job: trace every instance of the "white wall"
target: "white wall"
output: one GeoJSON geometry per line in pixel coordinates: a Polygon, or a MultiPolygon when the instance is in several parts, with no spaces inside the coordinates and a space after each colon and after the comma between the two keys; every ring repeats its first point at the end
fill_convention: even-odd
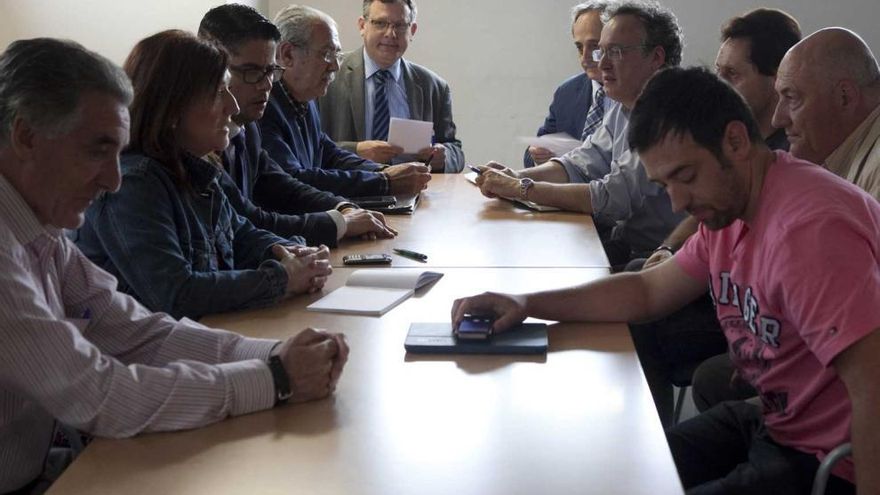
{"type": "MultiPolygon", "coordinates": [[[[522,148],[512,140],[514,136],[534,133],[542,121],[554,89],[562,79],[580,70],[569,34],[569,10],[578,0],[420,0],[419,5],[419,31],[406,57],[436,71],[449,82],[453,93],[454,115],[469,163],[481,163],[493,159],[521,167],[522,148]]],[[[717,49],[720,25],[729,18],[758,6],[780,7],[798,18],[805,34],[830,25],[846,26],[860,33],[874,50],[880,54],[880,31],[875,27],[880,15],[880,0],[768,0],[764,2],[745,0],[662,0],[678,17],[686,37],[685,64],[713,63],[717,49]]],[[[315,0],[310,5],[325,11],[338,21],[343,48],[353,49],[361,45],[356,26],[361,1],[356,0],[315,0]]],[[[270,18],[290,2],[283,0],[268,0],[270,18]]]]}
{"type": "Polygon", "coordinates": [[[17,39],[49,36],[72,39],[96,51],[121,64],[137,41],[149,35],[165,29],[176,28],[195,31],[204,13],[214,6],[225,3],[221,0],[151,0],[147,2],[127,0],[0,0],[0,48],[5,48],[11,42],[17,39]]]}
{"type": "MultiPolygon", "coordinates": [[[[427,66],[446,78],[452,87],[455,118],[469,163],[480,163],[493,159],[517,166],[521,163],[521,147],[513,142],[514,136],[534,133],[543,118],[554,88],[562,79],[580,70],[570,38],[568,10],[577,0],[419,0],[419,31],[406,57],[427,66]]],[[[224,2],[217,0],[0,0],[0,48],[14,39],[39,36],[65,37],[74,39],[120,63],[137,40],[160,30],[175,27],[194,31],[206,10],[224,2]]],[[[710,63],[714,60],[720,23],[732,16],[761,5],[782,8],[798,18],[806,34],[826,25],[843,25],[858,31],[875,51],[880,51],[880,30],[875,28],[880,12],[879,0],[769,0],[763,2],[747,0],[664,0],[680,19],[686,38],[685,63],[710,63]]],[[[327,12],[339,22],[341,40],[346,50],[361,46],[355,22],[360,12],[361,0],[314,0],[309,4],[327,12]]],[[[245,0],[271,17],[290,2],[283,0],[245,0]]]]}

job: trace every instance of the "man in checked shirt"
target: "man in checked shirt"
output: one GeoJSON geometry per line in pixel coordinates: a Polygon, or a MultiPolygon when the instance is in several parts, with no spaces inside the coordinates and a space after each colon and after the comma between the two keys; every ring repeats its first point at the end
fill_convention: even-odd
{"type": "Polygon", "coordinates": [[[108,60],[72,42],[47,39],[15,41],[0,56],[0,243],[0,403],[0,493],[40,493],[51,479],[50,466],[58,465],[50,450],[55,424],[62,423],[98,436],[125,437],[147,432],[195,428],[232,416],[263,410],[288,401],[299,402],[326,397],[333,392],[349,354],[343,335],[308,329],[285,341],[246,338],[230,332],[211,329],[189,320],[176,321],[167,315],[151,313],[133,299],[116,291],[116,279],[91,264],[62,233],[62,228],[75,229],[83,222],[83,212],[99,194],[117,190],[120,184],[119,153],[128,142],[131,87],[126,75],[108,60]]]}

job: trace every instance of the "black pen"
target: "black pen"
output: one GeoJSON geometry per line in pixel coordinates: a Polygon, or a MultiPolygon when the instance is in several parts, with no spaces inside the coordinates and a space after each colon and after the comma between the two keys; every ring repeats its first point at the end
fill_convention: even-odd
{"type": "Polygon", "coordinates": [[[475,166],[471,165],[467,165],[469,169],[470,169],[478,175],[478,176],[482,174],[483,172],[482,170],[475,166]]]}
{"type": "Polygon", "coordinates": [[[393,250],[396,254],[413,259],[419,261],[425,262],[428,258],[427,255],[423,254],[413,251],[403,249],[393,248],[393,250]]]}

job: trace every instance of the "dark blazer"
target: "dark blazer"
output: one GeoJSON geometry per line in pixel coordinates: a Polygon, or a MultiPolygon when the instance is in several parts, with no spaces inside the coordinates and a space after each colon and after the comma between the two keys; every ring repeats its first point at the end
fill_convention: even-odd
{"type": "Polygon", "coordinates": [[[322,190],[348,197],[384,195],[389,194],[389,185],[386,176],[379,172],[381,166],[337,146],[320,128],[320,120],[314,100],[302,105],[294,106],[278,82],[272,89],[266,110],[259,124],[263,137],[263,147],[272,159],[285,171],[299,180],[322,190]]]}
{"type": "Polygon", "coordinates": [[[258,228],[270,231],[282,237],[303,236],[310,245],[325,244],[332,247],[337,244],[337,226],[326,210],[333,210],[344,198],[315,188],[294,178],[279,167],[262,148],[262,138],[258,126],[253,122],[243,126],[241,133],[231,140],[228,148],[221,155],[225,173],[220,176],[220,184],[236,212],[247,218],[258,228]]]}
{"type": "MultiPolygon", "coordinates": [[[[365,129],[365,77],[363,47],[347,54],[342,63],[336,79],[330,86],[326,95],[318,100],[323,130],[344,149],[354,152],[357,142],[366,140],[365,129]]],[[[446,161],[445,172],[460,172],[465,165],[461,142],[456,137],[456,127],[452,118],[452,105],[451,94],[447,83],[435,73],[417,64],[401,59],[401,67],[411,119],[433,122],[434,140],[446,148],[446,161]]]]}
{"type": "MultiPolygon", "coordinates": [[[[549,113],[545,119],[544,124],[538,129],[537,136],[561,132],[565,132],[578,139],[582,134],[587,114],[592,103],[592,82],[583,72],[566,80],[556,89],[549,109],[549,113]]],[[[524,166],[528,168],[535,165],[526,148],[524,155],[524,166]]]]}

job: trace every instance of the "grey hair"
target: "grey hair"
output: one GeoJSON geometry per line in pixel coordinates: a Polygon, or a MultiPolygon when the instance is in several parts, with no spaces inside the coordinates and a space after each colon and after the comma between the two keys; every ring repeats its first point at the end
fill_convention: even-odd
{"type": "Polygon", "coordinates": [[[6,145],[11,137],[12,125],[16,118],[22,118],[35,128],[53,135],[60,135],[71,130],[78,122],[81,112],[81,96],[90,91],[113,96],[128,107],[133,95],[131,82],[123,70],[104,57],[72,41],[47,38],[36,39],[14,41],[0,56],[0,145],[6,145]]]}
{"type": "Polygon", "coordinates": [[[574,25],[581,16],[589,12],[597,12],[601,15],[605,13],[610,7],[610,2],[602,0],[589,0],[575,5],[571,10],[571,25],[573,30],[574,25]]]}
{"type": "Polygon", "coordinates": [[[681,62],[684,43],[683,34],[676,17],[672,12],[654,1],[628,1],[616,4],[607,10],[604,18],[605,22],[619,15],[632,15],[639,19],[646,31],[645,48],[644,53],[649,53],[654,47],[661,46],[665,52],[665,60],[664,67],[674,67],[679,66],[681,62]]]}
{"type": "Polygon", "coordinates": [[[281,33],[281,40],[288,42],[295,46],[302,47],[308,46],[312,36],[313,28],[318,24],[325,24],[335,30],[336,28],[336,22],[327,14],[314,8],[307,6],[294,4],[282,9],[275,17],[273,22],[281,33]]]}
{"type": "Polygon", "coordinates": [[[387,4],[400,3],[407,7],[409,11],[407,22],[412,23],[416,22],[417,13],[418,9],[415,0],[363,0],[362,13],[364,19],[368,17],[370,6],[377,1],[387,4]]]}

